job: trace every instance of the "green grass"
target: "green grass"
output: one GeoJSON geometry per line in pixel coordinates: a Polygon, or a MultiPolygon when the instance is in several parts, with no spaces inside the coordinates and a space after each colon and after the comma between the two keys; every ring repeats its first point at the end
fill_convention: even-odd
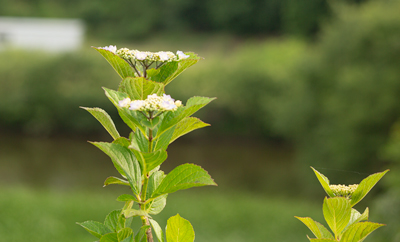
{"type": "MultiPolygon", "coordinates": [[[[183,217],[191,222],[196,232],[196,241],[218,242],[261,241],[277,241],[282,242],[307,241],[306,234],[312,235],[300,221],[296,220],[293,216],[311,216],[320,221],[318,206],[299,200],[271,197],[261,194],[238,192],[221,193],[221,188],[212,187],[179,192],[170,196],[165,210],[160,214],[154,217],[164,229],[167,218],[178,213],[183,217]]],[[[106,189],[101,194],[88,191],[73,192],[45,191],[20,187],[15,188],[0,188],[0,235],[1,241],[14,242],[30,241],[35,242],[50,241],[65,242],[75,242],[94,241],[96,238],[74,223],[89,220],[103,221],[108,212],[121,207],[122,203],[114,201],[118,194],[108,192],[112,189],[106,189]]]]}

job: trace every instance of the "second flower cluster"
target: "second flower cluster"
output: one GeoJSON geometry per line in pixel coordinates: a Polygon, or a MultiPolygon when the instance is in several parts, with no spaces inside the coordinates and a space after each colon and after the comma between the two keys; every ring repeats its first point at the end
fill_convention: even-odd
{"type": "Polygon", "coordinates": [[[176,111],[178,107],[182,106],[182,102],[181,101],[172,99],[170,95],[163,94],[163,96],[159,96],[156,94],[151,94],[153,95],[148,95],[147,99],[143,100],[131,100],[130,98],[126,98],[120,101],[119,102],[119,106],[129,108],[130,110],[137,111],[143,111],[150,112],[157,111],[161,112],[166,111],[176,111]]]}

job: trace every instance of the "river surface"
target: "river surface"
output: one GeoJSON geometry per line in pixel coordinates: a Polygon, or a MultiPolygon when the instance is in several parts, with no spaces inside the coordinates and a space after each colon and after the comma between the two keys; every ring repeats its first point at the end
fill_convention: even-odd
{"type": "MultiPolygon", "coordinates": [[[[42,187],[48,189],[66,190],[84,188],[96,189],[101,188],[106,176],[119,176],[109,158],[99,149],[87,142],[87,137],[67,137],[45,138],[5,135],[0,136],[0,186],[23,186],[42,187]]],[[[193,163],[201,166],[208,171],[221,188],[230,189],[263,190],[261,191],[275,192],[292,187],[296,181],[291,148],[273,145],[264,141],[257,141],[250,139],[227,138],[223,139],[181,139],[172,143],[168,149],[168,158],[161,167],[164,171],[168,172],[178,165],[185,163],[193,163]]],[[[91,141],[109,141],[107,137],[91,141]]]]}

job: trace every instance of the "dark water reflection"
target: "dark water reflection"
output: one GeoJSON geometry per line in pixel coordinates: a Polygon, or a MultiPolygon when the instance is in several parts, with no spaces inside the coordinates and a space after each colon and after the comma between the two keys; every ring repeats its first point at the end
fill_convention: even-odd
{"type": "MultiPolygon", "coordinates": [[[[43,138],[6,136],[2,135],[0,139],[0,186],[19,185],[50,188],[60,190],[85,188],[100,189],[105,178],[112,175],[118,175],[109,158],[94,146],[86,142],[86,138],[79,137],[43,138]]],[[[250,190],[261,190],[267,192],[276,192],[292,188],[296,181],[291,150],[287,147],[272,145],[268,143],[241,139],[180,139],[171,145],[168,150],[168,159],[162,166],[163,171],[168,172],[178,165],[184,163],[192,163],[200,165],[209,172],[222,189],[238,188],[250,190]]],[[[93,140],[105,140],[101,138],[93,140]]]]}

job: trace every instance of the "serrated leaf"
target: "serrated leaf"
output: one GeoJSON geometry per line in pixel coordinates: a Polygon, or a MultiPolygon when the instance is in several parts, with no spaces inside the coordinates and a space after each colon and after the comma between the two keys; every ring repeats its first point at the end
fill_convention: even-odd
{"type": "Polygon", "coordinates": [[[344,230],[345,231],[350,226],[356,223],[364,220],[368,220],[369,213],[369,209],[367,207],[365,210],[363,214],[359,213],[358,211],[353,208],[352,207],[351,212],[350,220],[349,222],[344,230]]]}
{"type": "Polygon", "coordinates": [[[310,239],[309,238],[310,242],[337,242],[337,240],[333,239],[310,239]]]}
{"type": "Polygon", "coordinates": [[[147,173],[163,163],[167,158],[167,152],[164,150],[160,150],[149,153],[137,151],[138,150],[132,150],[132,151],[135,155],[137,159],[140,163],[143,171],[143,174],[147,174],[147,173]]]}
{"type": "Polygon", "coordinates": [[[147,199],[151,197],[151,196],[161,183],[162,181],[165,177],[166,176],[163,171],[162,171],[159,170],[154,172],[150,175],[147,189],[146,198],[147,199]]]}
{"type": "Polygon", "coordinates": [[[163,231],[160,226],[155,220],[151,219],[149,219],[149,221],[157,238],[159,242],[165,242],[164,235],[163,231]]]}
{"type": "Polygon", "coordinates": [[[362,180],[355,191],[353,193],[351,196],[351,206],[353,206],[363,199],[367,194],[376,184],[389,170],[386,170],[386,171],[373,174],[362,180]]]}
{"type": "Polygon", "coordinates": [[[329,186],[330,184],[329,179],[325,176],[317,171],[317,170],[312,167],[311,167],[316,175],[323,188],[327,194],[331,197],[335,197],[333,192],[330,188],[329,186]]]}
{"type": "Polygon", "coordinates": [[[155,138],[158,138],[162,133],[171,128],[177,124],[182,120],[187,117],[188,117],[193,114],[206,105],[216,98],[200,97],[191,97],[187,102],[185,106],[179,107],[176,111],[172,112],[169,112],[165,115],[155,138]]]}
{"type": "Polygon", "coordinates": [[[350,202],[345,198],[341,197],[327,198],[325,197],[323,205],[323,211],[324,217],[327,223],[334,234],[336,239],[338,238],[350,220],[351,210],[350,202]]]}
{"type": "Polygon", "coordinates": [[[120,116],[123,121],[135,132],[137,128],[138,129],[144,134],[146,134],[146,131],[141,123],[141,119],[145,119],[144,115],[137,111],[133,111],[128,109],[129,108],[121,107],[119,105],[119,101],[120,101],[128,97],[128,94],[105,88],[102,88],[105,90],[105,94],[117,109],[120,116]]]}
{"type": "Polygon", "coordinates": [[[159,149],[165,150],[167,149],[169,144],[170,144],[176,126],[175,126],[171,128],[170,128],[161,134],[161,135],[154,139],[154,143],[155,145],[154,150],[161,150],[159,149]]]}
{"type": "Polygon", "coordinates": [[[123,59],[117,55],[107,50],[102,49],[100,48],[92,47],[95,49],[106,59],[118,74],[122,79],[126,78],[127,77],[134,77],[135,73],[132,67],[123,59]]]}
{"type": "Polygon", "coordinates": [[[91,142],[100,149],[110,157],[116,167],[118,171],[122,170],[124,174],[121,174],[126,176],[135,195],[139,195],[141,190],[141,171],[139,163],[136,159],[134,154],[127,148],[118,144],[102,142],[91,142]]]}
{"type": "Polygon", "coordinates": [[[108,233],[112,232],[107,226],[99,222],[95,221],[87,221],[80,223],[76,223],[81,226],[90,233],[96,237],[100,239],[102,236],[108,233]]]}
{"type": "Polygon", "coordinates": [[[384,224],[375,223],[371,222],[360,222],[352,225],[346,230],[342,237],[340,241],[347,242],[361,242],[372,232],[376,229],[382,226],[384,226],[384,224]]]}
{"type": "Polygon", "coordinates": [[[117,236],[119,242],[120,240],[120,242],[124,240],[133,234],[133,232],[131,228],[124,228],[119,231],[118,230],[117,236]]]}
{"type": "Polygon", "coordinates": [[[117,130],[113,121],[106,111],[100,108],[93,108],[81,107],[81,108],[86,110],[94,116],[114,139],[116,139],[120,137],[120,136],[117,130]]]}
{"type": "Polygon", "coordinates": [[[202,58],[198,57],[195,53],[187,52],[189,53],[184,53],[190,56],[187,59],[181,60],[177,62],[173,62],[165,63],[162,67],[157,70],[151,69],[147,71],[148,77],[149,78],[154,81],[163,83],[166,85],[168,84],[180,74],[185,70],[191,66],[197,63],[202,58]]]}
{"type": "Polygon", "coordinates": [[[195,238],[195,234],[192,226],[188,220],[184,219],[178,214],[175,216],[171,217],[167,220],[166,235],[167,242],[193,242],[195,238]]]}
{"type": "Polygon", "coordinates": [[[137,242],[146,241],[147,239],[146,231],[150,228],[150,225],[143,225],[140,229],[136,236],[135,237],[135,241],[137,242]]]}
{"type": "Polygon", "coordinates": [[[135,242],[134,239],[134,234],[133,234],[129,236],[128,237],[121,241],[119,242],[135,242]]]}
{"type": "Polygon", "coordinates": [[[164,86],[162,83],[158,83],[153,81],[147,80],[143,77],[138,77],[134,78],[132,77],[128,77],[123,80],[120,86],[119,92],[120,91],[127,93],[132,100],[144,100],[148,97],[147,96],[152,94],[156,94],[160,97],[164,92],[164,86]]]}
{"type": "Polygon", "coordinates": [[[309,217],[295,217],[298,219],[306,225],[317,238],[322,239],[334,239],[333,235],[321,224],[315,221],[309,217]]]}
{"type": "Polygon", "coordinates": [[[127,138],[123,137],[120,137],[116,139],[111,143],[118,144],[127,148],[129,147],[131,143],[127,138]]]}
{"type": "Polygon", "coordinates": [[[153,200],[150,204],[149,212],[148,213],[152,215],[156,215],[160,213],[165,207],[166,205],[166,201],[168,193],[158,197],[153,200]]]}
{"type": "Polygon", "coordinates": [[[123,211],[123,213],[126,219],[127,218],[138,216],[148,216],[148,215],[145,211],[134,209],[127,209],[123,211]]]}
{"type": "Polygon", "coordinates": [[[117,199],[117,201],[125,202],[130,201],[134,201],[138,202],[137,198],[136,198],[133,196],[129,194],[124,194],[120,195],[117,199]]]}
{"type": "Polygon", "coordinates": [[[203,186],[208,185],[217,185],[207,172],[199,166],[192,164],[184,164],[177,167],[170,172],[162,181],[155,191],[152,196],[153,198],[163,194],[172,193],[179,190],[187,189],[193,187],[203,186]]]}
{"type": "Polygon", "coordinates": [[[108,177],[104,182],[104,187],[108,185],[114,184],[130,186],[129,182],[123,179],[121,179],[116,177],[110,176],[112,177],[108,177]]]}
{"type": "Polygon", "coordinates": [[[100,242],[118,242],[117,234],[116,232],[114,233],[109,233],[101,237],[100,242]]]}
{"type": "Polygon", "coordinates": [[[170,142],[171,143],[181,136],[182,136],[194,130],[208,126],[210,126],[210,124],[205,123],[199,119],[194,117],[187,117],[183,119],[176,125],[176,126],[170,142]]]}
{"type": "Polygon", "coordinates": [[[121,213],[121,210],[119,209],[120,210],[115,210],[109,213],[106,217],[104,224],[108,227],[114,232],[116,232],[125,227],[125,217],[124,219],[121,213]],[[123,218],[121,221],[121,217],[123,218]]]}

